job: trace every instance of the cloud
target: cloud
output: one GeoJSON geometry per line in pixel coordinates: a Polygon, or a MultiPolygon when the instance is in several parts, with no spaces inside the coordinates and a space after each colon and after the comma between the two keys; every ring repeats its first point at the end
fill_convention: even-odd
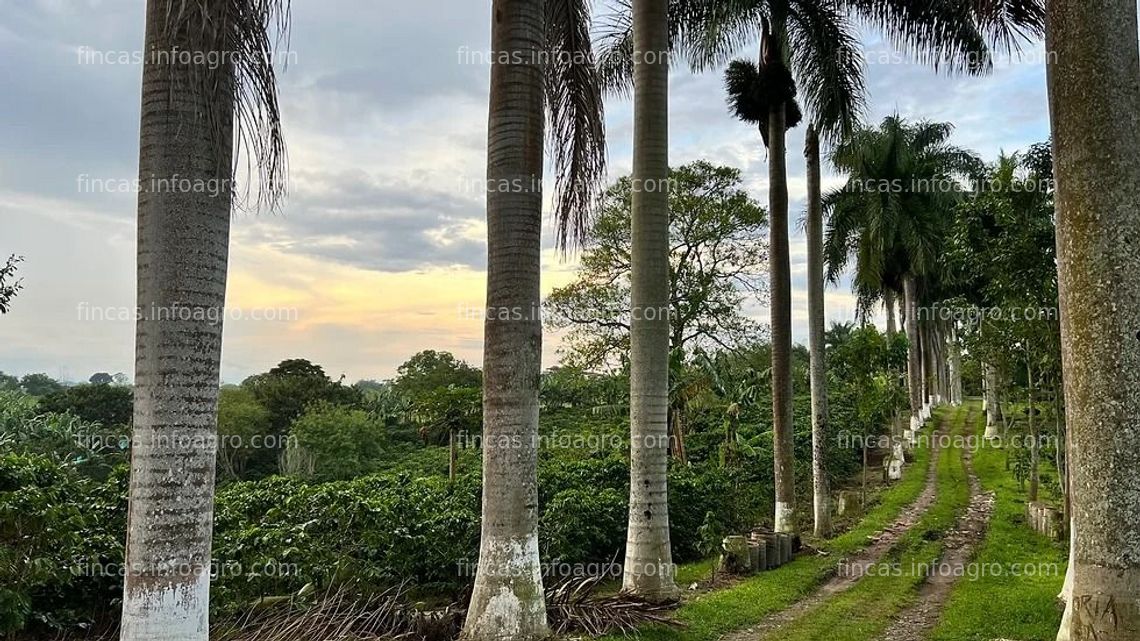
{"type": "MultiPolygon", "coordinates": [[[[458,307],[483,303],[486,228],[484,193],[488,67],[481,58],[489,47],[490,13],[487,3],[427,0],[411,3],[339,0],[295,3],[280,94],[289,152],[291,191],[280,213],[233,217],[230,306],[296,309],[295,322],[237,320],[227,325],[223,356],[223,378],[233,382],[291,356],[307,356],[350,378],[389,376],[407,356],[423,348],[448,349],[473,362],[480,362],[482,323],[459,318],[458,307]]],[[[143,5],[137,0],[42,0],[10,4],[0,31],[0,75],[5,76],[4,107],[0,115],[0,252],[25,254],[25,289],[0,324],[0,370],[37,371],[84,380],[93,371],[132,371],[133,329],[130,323],[101,324],[77,319],[76,303],[133,306],[135,193],[92,189],[93,180],[132,180],[137,172],[140,67],[81,59],[81,47],[91,54],[138,50],[142,43],[143,5]]],[[[868,70],[872,122],[896,110],[908,117],[955,121],[955,141],[993,157],[999,149],[1019,149],[1047,137],[1043,64],[1002,65],[986,78],[947,77],[916,65],[871,65],[868,70]]],[[[719,69],[695,76],[679,68],[671,74],[670,153],[674,165],[703,158],[741,168],[747,190],[763,204],[768,196],[767,155],[757,131],[728,115],[719,69]]],[[[796,339],[806,338],[803,239],[797,227],[806,195],[802,126],[788,133],[788,159],[796,339]]],[[[612,100],[607,106],[611,179],[628,172],[631,165],[632,114],[629,100],[612,100]]],[[[544,292],[571,279],[574,261],[560,262],[547,232],[543,264],[544,292]]],[[[854,301],[845,284],[828,291],[828,318],[849,320],[854,301]]],[[[546,337],[546,365],[556,363],[557,336],[546,337]]],[[[825,186],[836,186],[841,179],[825,169],[825,186]]],[[[748,43],[741,55],[755,55],[748,43]]]]}

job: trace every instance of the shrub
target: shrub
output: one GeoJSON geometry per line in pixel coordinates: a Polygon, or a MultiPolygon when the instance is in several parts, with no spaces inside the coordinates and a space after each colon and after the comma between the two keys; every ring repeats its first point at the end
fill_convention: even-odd
{"type": "Polygon", "coordinates": [[[590,488],[574,488],[560,491],[543,507],[540,529],[544,562],[554,562],[595,563],[609,561],[624,549],[626,534],[628,507],[628,493],[611,488],[596,489],[590,488]]]}
{"type": "Polygon", "coordinates": [[[365,411],[321,402],[310,407],[291,427],[286,452],[285,472],[308,479],[319,480],[344,480],[363,475],[372,470],[375,460],[380,456],[385,436],[384,425],[365,411]]]}
{"type": "Polygon", "coordinates": [[[6,454],[0,457],[0,632],[14,632],[32,624],[57,628],[74,623],[88,621],[104,610],[121,589],[121,580],[116,569],[121,567],[122,533],[125,529],[125,475],[121,471],[102,485],[41,455],[6,454]]]}

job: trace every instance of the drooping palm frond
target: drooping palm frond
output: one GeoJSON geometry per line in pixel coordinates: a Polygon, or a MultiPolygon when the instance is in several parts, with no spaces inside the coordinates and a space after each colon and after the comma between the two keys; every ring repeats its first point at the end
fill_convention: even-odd
{"type": "MultiPolygon", "coordinates": [[[[631,94],[633,85],[633,62],[634,56],[631,0],[616,0],[611,5],[610,11],[598,18],[594,35],[598,52],[597,67],[603,89],[607,94],[628,98],[631,94]]],[[[696,15],[705,9],[704,5],[714,0],[669,0],[668,23],[670,42],[670,62],[671,66],[683,58],[685,53],[677,48],[685,45],[687,38],[682,37],[682,30],[698,22],[696,15]]]]}
{"type": "Polygon", "coordinates": [[[768,110],[766,102],[759,93],[760,81],[759,70],[755,62],[748,60],[735,60],[729,63],[725,73],[725,85],[730,109],[736,117],[742,121],[758,125],[767,122],[768,110]]]}
{"type": "Polygon", "coordinates": [[[771,6],[767,0],[675,0],[684,5],[675,12],[686,21],[681,34],[684,40],[676,45],[675,50],[686,58],[692,71],[701,72],[727,64],[746,46],[759,40],[763,34],[762,25],[765,20],[771,20],[771,6]]]}
{"type": "Polygon", "coordinates": [[[234,147],[233,160],[221,156],[218,160],[231,179],[234,166],[242,163],[243,154],[249,180],[255,184],[246,185],[246,192],[239,205],[252,204],[254,209],[274,210],[286,192],[287,159],[277,95],[275,62],[277,47],[286,42],[289,25],[289,4],[287,0],[167,0],[160,25],[161,41],[179,44],[200,58],[185,64],[185,57],[171,52],[164,57],[168,65],[184,65],[189,77],[189,86],[176,89],[194,93],[205,100],[207,106],[205,115],[218,150],[229,150],[234,130],[238,144],[234,147]]]}
{"type": "Polygon", "coordinates": [[[1045,36],[1045,13],[1044,0],[968,0],[972,5],[973,16],[978,25],[988,38],[1007,53],[1017,50],[1022,42],[1040,39],[1045,36]]]}
{"type": "Polygon", "coordinates": [[[589,230],[591,215],[601,196],[605,174],[606,158],[604,115],[601,81],[595,64],[590,36],[590,0],[546,0],[545,30],[549,60],[545,68],[546,101],[550,124],[547,142],[553,157],[556,174],[554,205],[558,247],[565,250],[580,246],[589,230]]]}
{"type": "Polygon", "coordinates": [[[992,66],[992,56],[984,34],[977,23],[972,8],[968,3],[975,0],[843,0],[845,6],[884,35],[896,48],[916,56],[919,61],[938,69],[946,67],[955,72],[986,73],[992,66]]]}
{"type": "Polygon", "coordinates": [[[864,115],[866,90],[864,78],[865,68],[859,37],[842,8],[835,2],[800,2],[790,4],[791,14],[788,21],[788,46],[791,61],[790,66],[796,73],[798,86],[806,107],[823,140],[833,143],[850,133],[864,115]]]}
{"type": "Polygon", "coordinates": [[[732,61],[726,71],[725,81],[730,109],[739,120],[758,125],[765,147],[769,145],[769,117],[773,107],[783,104],[785,111],[785,128],[790,129],[798,125],[802,119],[802,113],[796,99],[797,89],[795,81],[787,66],[782,43],[784,37],[781,32],[773,32],[768,21],[766,17],[762,21],[761,57],[758,65],[744,60],[732,61]]]}

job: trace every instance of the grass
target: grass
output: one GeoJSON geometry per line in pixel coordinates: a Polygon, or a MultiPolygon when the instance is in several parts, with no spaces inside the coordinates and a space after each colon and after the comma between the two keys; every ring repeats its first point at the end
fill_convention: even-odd
{"type": "MultiPolygon", "coordinates": [[[[931,567],[941,556],[942,546],[939,540],[969,503],[969,486],[958,448],[942,447],[937,463],[938,493],[934,502],[915,527],[906,533],[876,568],[853,587],[816,606],[794,622],[770,634],[767,638],[783,641],[868,641],[879,638],[897,615],[915,600],[925,575],[923,569],[931,567]]],[[[951,419],[955,431],[962,430],[965,408],[958,408],[951,419]]]]}
{"type": "MultiPolygon", "coordinates": [[[[1055,599],[1062,586],[1066,562],[1065,547],[1034,532],[1025,522],[1025,492],[1020,489],[1012,473],[1005,470],[1005,454],[999,449],[984,446],[974,456],[974,467],[985,490],[996,492],[995,511],[986,537],[977,555],[976,565],[979,570],[977,579],[966,577],[955,587],[942,619],[931,637],[932,641],[987,641],[994,638],[1008,638],[1023,641],[1053,641],[1062,616],[1055,599]],[[1016,568],[1025,568],[1021,576],[1013,576],[1016,568]],[[1027,576],[1029,567],[1035,569],[1034,576],[1027,576]]],[[[978,432],[985,428],[981,421],[974,427],[978,432]]]]}
{"type": "MultiPolygon", "coordinates": [[[[920,495],[925,484],[930,454],[928,448],[916,449],[914,463],[904,471],[903,478],[882,493],[881,501],[852,530],[820,546],[831,552],[831,556],[802,556],[777,569],[747,578],[727,588],[700,595],[681,606],[675,613],[675,618],[684,624],[683,628],[650,627],[641,631],[640,637],[649,641],[712,641],[727,633],[758,623],[769,615],[784,609],[812,593],[816,588],[834,574],[838,557],[864,547],[868,536],[880,531],[896,519],[903,509],[920,495]]],[[[709,575],[717,561],[711,560],[679,566],[677,574],[678,583],[683,586],[709,575]]],[[[940,420],[942,415],[936,415],[932,422],[940,420]]],[[[608,637],[613,641],[621,637],[608,637]]]]}

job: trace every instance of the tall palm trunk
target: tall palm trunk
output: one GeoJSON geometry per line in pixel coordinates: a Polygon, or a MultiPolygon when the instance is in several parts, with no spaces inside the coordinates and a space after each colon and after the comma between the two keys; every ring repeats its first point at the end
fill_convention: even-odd
{"type": "MultiPolygon", "coordinates": [[[[229,64],[210,70],[191,69],[189,65],[148,60],[143,70],[140,136],[137,259],[137,302],[141,315],[136,324],[136,344],[133,440],[121,638],[127,641],[208,639],[209,583],[215,473],[217,408],[222,330],[220,313],[225,303],[230,215],[234,73],[229,64]],[[178,188],[185,179],[221,186],[218,192],[178,188]],[[211,91],[193,91],[200,74],[209,74],[211,91]]],[[[197,50],[202,41],[186,36],[208,28],[203,15],[197,13],[176,26],[169,25],[168,2],[147,2],[145,51],[197,50]]]]}
{"type": "Polygon", "coordinates": [[[905,326],[908,343],[907,355],[908,371],[908,388],[911,413],[910,430],[918,430],[921,426],[921,420],[920,415],[923,403],[922,378],[922,361],[920,353],[920,342],[917,318],[916,288],[915,277],[911,274],[906,274],[903,279],[904,289],[905,326]]]}
{"type": "Polygon", "coordinates": [[[1140,360],[1140,237],[1140,111],[1140,57],[1137,39],[1136,0],[1051,0],[1048,4],[1048,73],[1057,185],[1057,244],[1063,368],[1071,460],[1074,549],[1070,561],[1073,571],[1071,593],[1058,639],[1120,641],[1140,639],[1140,474],[1140,360]]]}
{"type": "Polygon", "coordinates": [[[897,325],[895,309],[895,292],[886,289],[883,293],[884,308],[886,313],[886,333],[888,337],[893,337],[897,332],[897,325]]]}
{"type": "Polygon", "coordinates": [[[956,405],[960,405],[964,400],[964,390],[962,380],[962,372],[961,345],[959,332],[956,321],[951,321],[950,330],[950,360],[951,382],[951,401],[956,405]]]}
{"type": "Polygon", "coordinates": [[[623,590],[654,601],[676,598],[679,592],[674,582],[669,529],[667,477],[668,455],[669,325],[668,94],[668,45],[667,0],[635,0],[633,7],[634,50],[634,122],[631,263],[631,474],[629,516],[623,590]]]}
{"type": "Polygon", "coordinates": [[[924,402],[928,407],[933,404],[937,381],[936,377],[933,332],[931,320],[920,324],[920,330],[921,336],[920,340],[923,365],[924,397],[924,402]]]}
{"type": "MultiPolygon", "coordinates": [[[[526,189],[489,190],[487,196],[488,245],[487,304],[484,345],[482,529],[478,569],[463,634],[469,640],[538,640],[548,636],[538,542],[537,451],[542,334],[538,315],[542,214],[541,180],[543,165],[544,102],[542,68],[533,63],[491,65],[487,161],[488,185],[526,185],[526,189]]],[[[497,60],[537,61],[544,42],[544,4],[542,0],[493,0],[491,46],[497,60]]]]}
{"type": "Polygon", "coordinates": [[[790,263],[788,229],[788,197],[786,159],[786,106],[782,103],[771,108],[769,116],[769,206],[770,228],[769,260],[770,276],[770,301],[772,353],[771,360],[775,500],[775,530],[781,532],[796,533],[796,510],[795,505],[791,360],[791,306],[790,263]]]}
{"type": "Polygon", "coordinates": [[[1038,499],[1040,480],[1039,472],[1040,454],[1038,429],[1036,420],[1035,381],[1031,359],[1026,366],[1028,401],[1028,429],[1030,440],[1030,462],[1029,485],[1027,495],[1028,501],[1034,501],[1038,499]]]}
{"type": "Polygon", "coordinates": [[[823,227],[819,136],[814,126],[809,125],[806,134],[805,152],[807,165],[808,199],[806,228],[808,267],[808,304],[810,375],[812,416],[812,457],[814,534],[818,537],[827,537],[831,531],[830,500],[826,467],[826,454],[828,427],[827,380],[824,345],[824,285],[823,262],[823,227]]]}
{"type": "Polygon", "coordinates": [[[983,362],[983,368],[985,401],[986,407],[986,427],[984,437],[988,439],[998,438],[1003,421],[998,394],[998,379],[996,366],[990,362],[983,362]]]}

